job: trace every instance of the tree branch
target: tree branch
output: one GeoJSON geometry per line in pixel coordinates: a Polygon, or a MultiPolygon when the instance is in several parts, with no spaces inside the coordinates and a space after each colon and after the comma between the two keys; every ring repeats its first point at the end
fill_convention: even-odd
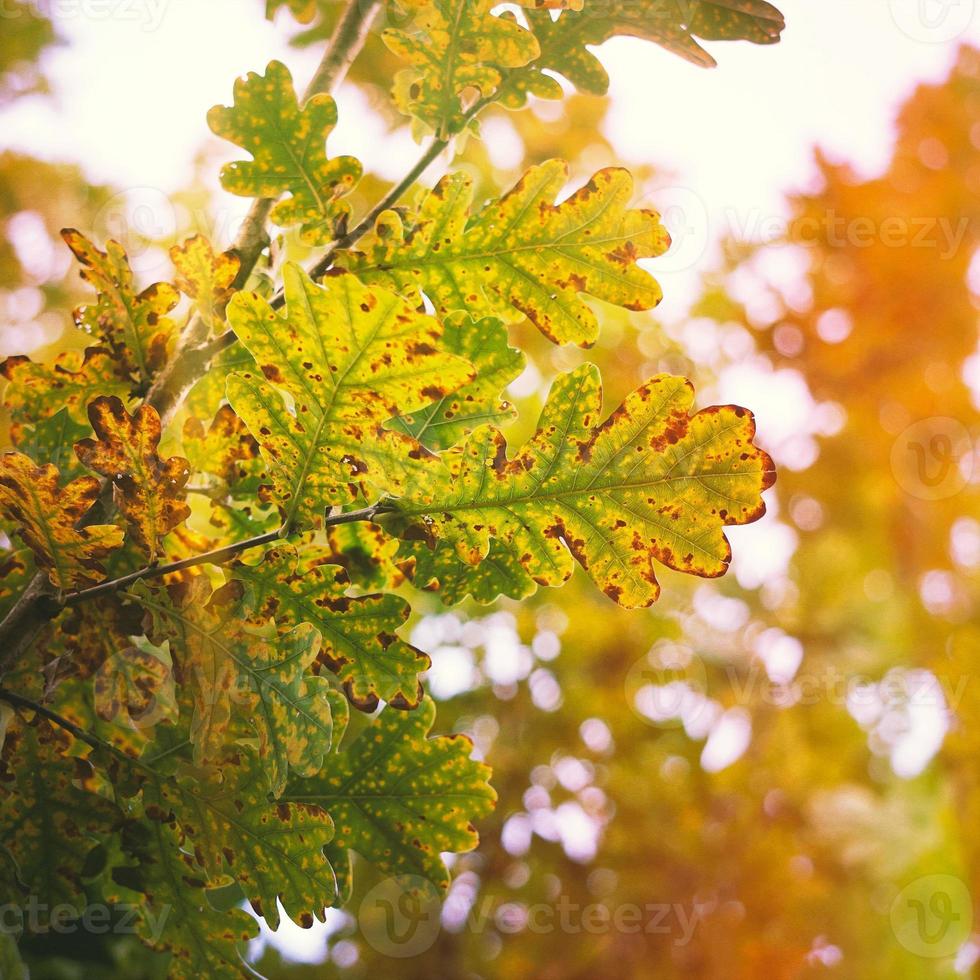
{"type": "MultiPolygon", "coordinates": [[[[290,536],[281,528],[198,555],[163,565],[152,565],[117,578],[103,582],[89,588],[65,595],[58,608],[73,606],[123,588],[137,581],[162,577],[168,574],[204,564],[220,564],[242,552],[290,536]]],[[[323,523],[325,527],[370,520],[387,509],[381,503],[370,507],[326,517],[323,523]]]]}
{"type": "MultiPolygon", "coordinates": [[[[201,319],[196,317],[185,331],[176,354],[150,387],[145,401],[159,412],[164,427],[169,422],[191,387],[206,371],[211,359],[223,346],[214,350],[199,346],[206,336],[201,319]]],[[[381,0],[350,0],[303,98],[325,91],[341,81],[362,47],[373,21],[381,7],[381,0]]],[[[45,574],[38,571],[0,625],[0,672],[27,648],[58,608],[45,574]]],[[[261,199],[254,202],[239,231],[233,246],[241,261],[237,285],[244,285],[267,242],[265,226],[273,201],[261,199]]],[[[103,493],[80,523],[98,523],[111,507],[108,480],[103,493]]],[[[223,345],[230,345],[233,337],[223,345]]]]}
{"type": "Polygon", "coordinates": [[[67,731],[74,737],[84,742],[94,749],[116,751],[110,746],[52,710],[39,703],[16,694],[0,686],[0,701],[5,702],[13,707],[31,711],[43,717],[67,731]]]}

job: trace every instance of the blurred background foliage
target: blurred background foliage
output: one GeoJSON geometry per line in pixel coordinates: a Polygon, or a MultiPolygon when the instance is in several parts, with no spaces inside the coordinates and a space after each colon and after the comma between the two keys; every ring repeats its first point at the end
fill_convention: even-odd
{"type": "MultiPolygon", "coordinates": [[[[373,945],[356,920],[359,899],[378,883],[365,867],[351,912],[335,912],[312,939],[262,937],[254,951],[258,970],[283,980],[329,977],[748,978],[940,978],[976,975],[979,952],[969,895],[980,896],[980,684],[974,672],[980,646],[980,512],[974,443],[978,435],[980,262],[980,52],[964,47],[947,81],[920,87],[899,114],[895,151],[886,171],[869,180],[816,152],[812,187],[787,199],[791,221],[765,243],[725,242],[723,262],[706,272],[693,315],[680,326],[602,306],[602,338],[592,351],[556,349],[529,326],[513,332],[531,365],[511,391],[521,415],[507,435],[515,442],[528,433],[553,374],[588,359],[601,365],[609,406],[651,374],[663,371],[691,376],[703,406],[740,381],[751,408],[753,384],[772,383],[793,422],[768,448],[781,472],[761,534],[732,535],[735,550],[758,549],[744,569],[717,582],[693,582],[664,570],[664,597],[649,613],[620,611],[578,573],[565,589],[486,609],[470,603],[448,610],[433,596],[416,594],[413,641],[434,657],[428,688],[439,702],[438,731],[467,731],[492,769],[500,801],[476,852],[458,858],[439,934],[414,956],[394,961],[373,945]],[[591,927],[570,912],[571,927],[535,928],[534,908],[636,907],[661,909],[652,928],[591,927]]],[[[89,186],[79,168],[0,154],[0,299],[7,354],[18,344],[40,358],[72,344],[69,312],[81,289],[56,232],[67,223],[86,229],[113,197],[113,188],[89,186]]],[[[572,162],[572,187],[618,159],[599,131],[609,103],[602,96],[572,95],[560,111],[545,103],[520,113],[490,110],[483,131],[513,133],[513,167],[496,167],[484,142],[471,138],[456,164],[474,174],[479,198],[507,186],[528,166],[559,154],[572,162]]],[[[49,938],[23,944],[34,977],[155,976],[160,968],[127,939],[73,938],[70,962],[49,938]]],[[[0,100],[43,89],[38,54],[57,39],[49,22],[35,16],[0,19],[0,100]]],[[[386,95],[395,61],[377,40],[370,42],[350,78],[390,123],[400,122],[386,95]]],[[[214,176],[205,153],[179,213],[206,218],[214,176]]],[[[385,184],[369,174],[355,191],[355,213],[371,203],[385,184]]],[[[297,36],[302,45],[325,37],[332,15],[330,6],[297,36]]],[[[630,165],[640,189],[656,175],[650,165],[630,165]]],[[[273,253],[304,257],[297,241],[278,240],[273,253]]],[[[200,230],[190,219],[176,237],[200,230]]]]}

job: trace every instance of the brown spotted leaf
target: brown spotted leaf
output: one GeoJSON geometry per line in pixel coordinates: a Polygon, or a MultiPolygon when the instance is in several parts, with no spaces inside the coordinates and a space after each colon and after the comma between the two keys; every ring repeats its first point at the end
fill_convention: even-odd
{"type": "Polygon", "coordinates": [[[175,284],[180,291],[194,301],[195,308],[210,330],[220,326],[224,309],[234,292],[234,284],[239,272],[241,263],[239,257],[232,251],[217,253],[206,237],[198,235],[170,248],[170,255],[177,273],[175,284]]]}
{"type": "Polygon", "coordinates": [[[25,887],[24,895],[51,904],[84,902],[83,878],[86,858],[114,829],[123,816],[111,801],[76,788],[75,782],[89,767],[83,760],[70,757],[73,738],[41,719],[29,726],[17,720],[8,729],[0,765],[0,833],[3,844],[16,864],[17,873],[25,887]]]}
{"type": "Polygon", "coordinates": [[[310,673],[321,644],[316,629],[305,623],[279,637],[273,626],[261,628],[248,624],[244,611],[221,595],[212,596],[206,579],[201,575],[170,594],[141,587],[134,590],[139,602],[152,615],[159,636],[172,638],[182,650],[182,682],[193,690],[194,710],[191,727],[195,764],[203,765],[220,760],[227,745],[233,710],[255,731],[264,770],[274,795],[282,791],[289,767],[301,774],[316,772],[333,739],[329,681],[310,673]]]}
{"type": "Polygon", "coordinates": [[[335,836],[325,849],[334,867],[342,900],[349,897],[351,885],[351,858],[348,852],[353,850],[388,875],[417,874],[444,891],[449,885],[449,874],[440,856],[442,852],[468,852],[479,842],[473,822],[491,813],[497,796],[488,783],[489,767],[470,758],[471,742],[465,735],[427,737],[435,719],[435,704],[427,697],[416,711],[404,712],[387,707],[366,730],[339,752],[329,755],[316,777],[291,779],[283,800],[313,804],[325,810],[334,820],[335,836]]]}
{"type": "Polygon", "coordinates": [[[716,577],[726,572],[732,555],[723,527],[756,521],[766,511],[760,494],[774,482],[773,463],[754,443],[754,419],[747,410],[733,406],[711,407],[691,416],[694,389],[686,379],[659,375],[632,393],[601,425],[601,384],[598,369],[589,363],[555,380],[533,438],[511,460],[503,435],[491,426],[480,430],[453,456],[444,455],[441,475],[430,470],[409,497],[398,501],[399,521],[417,536],[420,531],[454,543],[458,556],[476,566],[487,556],[492,540],[503,539],[538,584],[556,586],[569,579],[575,558],[604,592],[626,608],[649,606],[660,594],[654,563],[699,576],[716,577]]]}
{"type": "Polygon", "coordinates": [[[244,604],[253,616],[264,618],[274,617],[281,627],[293,627],[305,622],[314,625],[323,640],[317,660],[339,676],[352,702],[373,710],[380,699],[414,707],[422,696],[419,675],[430,667],[429,658],[396,635],[411,611],[405,600],[393,595],[347,596],[347,574],[335,565],[324,564],[324,550],[309,546],[299,550],[285,544],[269,550],[258,565],[235,565],[234,577],[245,585],[244,604]]]}
{"type": "Polygon", "coordinates": [[[113,240],[107,241],[105,253],[98,249],[90,240],[74,229],[66,229],[61,234],[81,265],[81,277],[98,292],[95,305],[80,307],[75,314],[76,323],[112,351],[118,365],[139,390],[145,388],[167,360],[175,339],[175,324],[167,315],[179,302],[179,293],[168,283],[157,283],[137,294],[131,269],[123,247],[113,240]]]}
{"type": "Polygon", "coordinates": [[[327,528],[326,538],[329,549],[329,563],[343,567],[352,584],[360,590],[393,590],[404,582],[405,577],[395,563],[400,541],[386,534],[381,527],[371,522],[354,522],[345,524],[335,524],[327,528]]]}
{"type": "Polygon", "coordinates": [[[442,314],[465,309],[473,316],[497,316],[511,322],[525,314],[553,342],[591,346],[598,334],[598,319],[580,297],[583,293],[632,310],[649,310],[663,298],[658,283],[636,264],[638,259],[661,255],[669,245],[669,237],[655,211],[628,210],[633,181],[627,170],[610,168],[597,172],[589,183],[556,206],[554,201],[568,180],[568,166],[561,160],[552,160],[530,169],[506,195],[471,215],[472,180],[465,172],[446,175],[433,190],[423,193],[407,226],[394,211],[382,213],[364,251],[348,253],[339,260],[363,279],[415,297],[422,290],[442,314]]]}
{"type": "Polygon", "coordinates": [[[489,423],[502,424],[516,417],[516,411],[510,403],[501,397],[505,387],[523,371],[526,361],[523,352],[508,346],[506,329],[500,321],[493,318],[474,319],[465,313],[456,313],[445,318],[442,348],[466,359],[476,371],[474,379],[459,389],[410,414],[401,415],[390,423],[390,428],[410,435],[431,450],[441,450],[453,446],[475,428],[489,423]]]}
{"type": "Polygon", "coordinates": [[[513,545],[495,538],[490,543],[487,555],[475,567],[461,558],[451,542],[437,541],[433,548],[423,541],[402,541],[399,551],[399,564],[417,588],[436,593],[445,605],[459,604],[469,595],[479,604],[490,604],[502,595],[517,600],[533,594],[538,587],[521,563],[513,545]]]}
{"type": "Polygon", "coordinates": [[[61,589],[71,589],[88,584],[103,572],[101,560],[123,543],[123,530],[115,525],[96,525],[77,529],[76,525],[100,496],[100,482],[94,477],[80,477],[61,487],[58,469],[52,465],[37,466],[28,456],[16,452],[0,455],[0,508],[17,526],[17,533],[33,553],[37,566],[45,571],[53,585],[61,589]]]}
{"type": "Polygon", "coordinates": [[[125,397],[130,385],[115,374],[117,366],[111,353],[104,348],[90,347],[84,352],[64,351],[49,364],[36,363],[24,356],[10,356],[0,363],[0,374],[10,382],[5,389],[3,403],[12,420],[12,434],[16,439],[21,426],[36,424],[55,415],[64,408],[75,423],[87,425],[86,405],[98,395],[119,395],[125,397]]]}
{"type": "Polygon", "coordinates": [[[182,447],[193,473],[214,475],[230,490],[234,489],[237,493],[254,492],[263,469],[258,443],[249,433],[244,423],[227,404],[220,406],[206,430],[202,421],[194,416],[185,421],[182,436],[182,447]]]}
{"type": "Polygon", "coordinates": [[[129,646],[112,652],[95,673],[93,680],[93,703],[96,714],[104,721],[137,730],[145,730],[160,722],[174,719],[177,713],[172,660],[168,642],[156,647],[144,637],[135,637],[129,646]]]}
{"type": "Polygon", "coordinates": [[[134,540],[153,562],[161,554],[163,537],[189,516],[190,510],[186,503],[184,490],[189,474],[188,461],[180,457],[161,458],[158,453],[161,434],[160,416],[149,404],[141,406],[131,416],[117,397],[99,397],[89,405],[88,414],[96,439],[82,439],[74,448],[82,464],[112,481],[115,505],[125,517],[134,540]]]}
{"type": "Polygon", "coordinates": [[[263,916],[274,931],[279,925],[278,898],[289,917],[301,925],[311,925],[314,917],[323,922],[326,907],[333,904],[337,894],[334,873],[322,851],[333,835],[332,819],[320,808],[310,804],[277,802],[270,797],[261,773],[262,764],[253,751],[243,748],[223,761],[221,782],[189,767],[175,779],[148,785],[143,794],[147,805],[176,820],[184,848],[193,853],[213,887],[235,881],[241,886],[256,913],[263,916]]]}
{"type": "Polygon", "coordinates": [[[410,437],[381,429],[388,419],[436,400],[471,380],[474,372],[463,359],[438,349],[442,330],[435,319],[421,314],[399,297],[383,289],[363,285],[355,276],[344,273],[328,276],[322,286],[315,285],[301,268],[290,263],[284,270],[286,311],[278,315],[257,293],[239,292],[229,306],[229,322],[260,370],[230,375],[227,387],[228,400],[259,443],[271,477],[273,498],[281,509],[286,525],[296,530],[319,525],[326,507],[351,501],[358,493],[357,482],[365,481],[382,490],[398,488],[415,469],[412,457],[425,451],[410,437]]]}
{"type": "Polygon", "coordinates": [[[501,69],[524,65],[538,56],[539,50],[535,37],[512,18],[491,15],[492,0],[413,0],[408,4],[416,13],[408,29],[389,28],[381,36],[390,50],[412,66],[396,74],[393,92],[395,103],[403,113],[413,116],[443,139],[460,131],[467,121],[464,96],[477,91],[482,98],[491,98],[502,79],[501,69]]]}
{"type": "Polygon", "coordinates": [[[173,980],[199,980],[203,977],[235,977],[249,975],[242,958],[245,944],[258,933],[257,923],[238,907],[220,913],[208,901],[206,890],[210,884],[193,856],[180,849],[180,832],[174,822],[145,817],[126,821],[121,836],[122,853],[130,864],[112,868],[113,881],[105,887],[105,900],[134,908],[133,926],[140,940],[151,948],[172,953],[167,966],[167,976],[173,980]]]}
{"type": "Polygon", "coordinates": [[[265,76],[253,72],[235,82],[233,107],[214,106],[207,117],[212,132],[252,153],[253,160],[232,162],[222,169],[221,183],[228,192],[245,197],[276,198],[287,192],[290,196],[271,211],[272,220],[283,227],[301,223],[301,236],[307,244],[328,244],[345,225],[351,206],[342,199],[361,178],[361,164],[350,155],[328,159],[325,148],[327,137],[337,123],[337,109],[332,96],[317,93],[300,108],[289,69],[275,60],[268,65],[265,76]]]}
{"type": "Polygon", "coordinates": [[[562,98],[562,87],[551,74],[560,74],[582,91],[599,95],[606,94],[610,78],[599,59],[590,49],[615,36],[628,36],[650,41],[700,67],[716,67],[715,58],[698,43],[698,39],[710,41],[744,40],[763,45],[778,43],[786,22],[779,10],[765,0],[604,0],[604,2],[586,2],[581,9],[565,11],[555,20],[544,10],[527,10],[525,16],[540,47],[540,54],[532,63],[508,71],[501,87],[500,100],[510,108],[521,107],[529,95],[553,99],[562,98]]]}

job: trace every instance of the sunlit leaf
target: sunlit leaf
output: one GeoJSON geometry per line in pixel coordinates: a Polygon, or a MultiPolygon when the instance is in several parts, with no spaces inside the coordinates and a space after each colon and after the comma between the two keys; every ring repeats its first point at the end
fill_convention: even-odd
{"type": "Polygon", "coordinates": [[[76,424],[87,424],[86,408],[89,401],[100,395],[118,395],[125,398],[130,385],[115,374],[116,364],[111,353],[103,348],[91,347],[84,352],[64,351],[50,364],[37,363],[24,356],[10,356],[0,363],[0,373],[10,382],[5,389],[3,403],[15,423],[13,430],[15,435],[21,425],[36,424],[55,415],[64,407],[76,424]]]}
{"type": "Polygon", "coordinates": [[[277,60],[269,63],[264,76],[253,72],[235,82],[235,102],[232,107],[214,106],[207,118],[214,133],[252,153],[252,161],[237,161],[222,168],[221,183],[228,192],[245,197],[276,198],[285,193],[291,195],[272,210],[272,220],[283,227],[301,223],[301,235],[308,244],[326,244],[346,222],[350,205],[339,199],[347,195],[361,177],[361,164],[350,155],[328,159],[324,146],[338,118],[334,99],[327,94],[316,94],[300,108],[288,68],[277,60]]]}
{"type": "Polygon", "coordinates": [[[459,132],[466,123],[466,107],[461,98],[468,92],[476,92],[481,98],[491,98],[501,80],[500,69],[523,65],[535,58],[539,50],[534,36],[510,18],[491,15],[492,0],[472,0],[463,4],[450,0],[409,3],[415,15],[409,29],[389,28],[381,36],[391,51],[412,65],[396,75],[393,96],[401,111],[418,119],[442,137],[459,132]]]}
{"type": "Polygon", "coordinates": [[[180,291],[193,300],[198,313],[209,328],[215,328],[221,321],[221,313],[234,291],[233,285],[238,275],[241,263],[239,257],[233,252],[216,253],[209,240],[200,234],[170,248],[170,256],[177,273],[175,284],[180,291]]]}
{"type": "Polygon", "coordinates": [[[259,774],[260,762],[253,752],[244,750],[227,758],[221,769],[223,780],[209,779],[189,770],[176,781],[162,781],[143,790],[151,805],[173,814],[183,838],[182,845],[193,853],[213,886],[235,880],[242,888],[256,913],[263,916],[273,930],[279,927],[278,899],[292,919],[304,925],[311,925],[314,917],[323,922],[325,906],[333,904],[336,894],[334,873],[322,851],[333,835],[333,824],[326,812],[311,804],[278,802],[270,797],[259,774]]]}
{"type": "Polygon", "coordinates": [[[137,294],[132,271],[125,252],[120,244],[109,239],[104,253],[77,230],[65,229],[63,237],[81,265],[81,277],[98,292],[96,305],[80,307],[75,314],[77,324],[111,350],[117,361],[138,388],[145,387],[167,360],[175,339],[175,324],[167,315],[178,303],[179,295],[171,284],[157,283],[137,294]]]}
{"type": "Polygon", "coordinates": [[[317,629],[323,642],[317,659],[340,677],[353,703],[374,709],[379,699],[415,706],[422,695],[418,675],[430,667],[429,658],[396,635],[411,611],[405,601],[393,595],[370,595],[353,597],[346,595],[347,575],[342,569],[324,563],[324,550],[309,546],[301,550],[284,545],[269,550],[258,565],[238,564],[233,575],[245,584],[244,605],[258,618],[274,617],[285,628],[309,622],[317,629]]]}
{"type": "Polygon", "coordinates": [[[474,376],[466,361],[438,349],[441,332],[438,322],[413,310],[404,300],[380,288],[363,286],[352,274],[330,275],[323,286],[316,286],[298,266],[285,266],[286,313],[278,315],[255,293],[238,293],[229,307],[229,320],[239,338],[255,358],[259,371],[231,375],[227,390],[231,404],[259,442],[286,525],[298,529],[319,525],[325,508],[353,500],[360,479],[397,487],[400,472],[409,473],[417,443],[405,436],[380,429],[387,419],[445,396],[474,376]],[[287,394],[295,405],[290,412],[280,392],[287,394]]]}
{"type": "Polygon", "coordinates": [[[520,351],[507,345],[507,333],[502,324],[493,318],[475,320],[465,314],[453,314],[445,319],[441,347],[466,359],[477,372],[473,380],[456,391],[409,415],[398,416],[389,426],[412,436],[428,448],[438,450],[449,448],[475,428],[487,423],[502,424],[513,418],[517,413],[512,405],[502,398],[503,389],[522,372],[526,359],[520,351]]]}
{"type": "Polygon", "coordinates": [[[371,726],[340,751],[327,757],[320,772],[311,779],[291,779],[284,800],[315,804],[328,812],[335,823],[335,836],[325,849],[334,866],[341,896],[349,895],[351,879],[350,849],[377,866],[385,874],[417,874],[445,891],[450,880],[440,852],[464,852],[476,846],[477,838],[472,822],[491,813],[497,796],[488,783],[489,769],[470,758],[471,741],[464,735],[427,737],[435,719],[435,704],[427,698],[417,710],[408,712],[386,708],[371,726]]]}
{"type": "Polygon", "coordinates": [[[490,543],[487,555],[475,567],[461,558],[451,543],[439,540],[433,548],[422,541],[403,541],[399,552],[400,564],[417,587],[437,593],[446,605],[456,605],[469,595],[480,604],[489,604],[502,595],[514,599],[523,599],[536,592],[536,584],[521,563],[512,545],[495,538],[490,543]]]}
{"type": "Polygon", "coordinates": [[[598,320],[579,295],[584,293],[631,310],[651,309],[663,297],[658,283],[635,263],[638,259],[661,255],[669,246],[669,237],[655,211],[628,209],[633,186],[629,172],[619,169],[600,170],[587,185],[556,206],[553,202],[569,179],[567,165],[556,159],[530,169],[506,195],[471,215],[472,181],[464,172],[445,176],[433,190],[422,195],[407,227],[393,211],[380,215],[374,235],[361,252],[349,253],[342,262],[365,280],[413,295],[421,289],[443,314],[464,309],[474,316],[499,316],[510,322],[523,314],[556,343],[592,344],[598,335],[598,320]]]}
{"type": "Polygon", "coordinates": [[[690,416],[694,388],[685,379],[662,375],[641,386],[600,425],[601,387],[598,369],[589,363],[555,381],[532,440],[511,460],[502,434],[491,426],[477,431],[440,473],[429,472],[409,498],[397,502],[400,513],[414,522],[427,521],[421,529],[455,543],[458,555],[475,566],[487,555],[491,540],[501,538],[516,551],[523,566],[539,585],[558,585],[569,578],[575,558],[604,592],[625,607],[649,606],[660,595],[654,563],[708,578],[725,573],[732,555],[722,528],[757,520],[765,511],[760,494],[775,481],[770,457],[753,445],[754,420],[747,410],[732,406],[710,407],[690,416]]]}

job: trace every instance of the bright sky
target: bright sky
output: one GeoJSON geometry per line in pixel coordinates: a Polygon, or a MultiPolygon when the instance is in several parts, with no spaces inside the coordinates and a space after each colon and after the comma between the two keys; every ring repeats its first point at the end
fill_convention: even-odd
{"type": "MultiPolygon", "coordinates": [[[[811,172],[812,146],[817,143],[871,172],[887,159],[894,113],[919,79],[938,80],[949,68],[957,42],[980,41],[980,0],[781,0],[788,24],[782,44],[766,49],[746,44],[710,45],[721,66],[712,72],[698,69],[644,42],[616,38],[600,53],[611,74],[614,105],[607,132],[622,160],[659,163],[675,175],[646,200],[664,213],[676,243],[671,255],[655,265],[667,295],[659,313],[670,320],[680,317],[694,293],[697,272],[711,262],[711,244],[728,231],[752,238],[764,232],[764,221],[781,216],[782,193],[805,184],[811,172]]],[[[195,151],[211,138],[204,119],[210,105],[230,102],[233,78],[276,57],[287,61],[301,85],[312,71],[317,54],[289,49],[284,31],[263,21],[260,0],[34,0],[38,7],[53,12],[69,44],[49,57],[55,99],[22,99],[0,115],[0,146],[25,150],[45,158],[79,161],[93,180],[107,181],[166,212],[166,195],[187,182],[195,151]]],[[[330,154],[354,153],[391,179],[398,179],[419,152],[404,130],[392,136],[369,114],[355,90],[339,92],[340,125],[331,139],[330,154]]],[[[223,195],[221,230],[229,236],[248,202],[223,195]]],[[[228,160],[240,151],[227,147],[228,160]]]]}

